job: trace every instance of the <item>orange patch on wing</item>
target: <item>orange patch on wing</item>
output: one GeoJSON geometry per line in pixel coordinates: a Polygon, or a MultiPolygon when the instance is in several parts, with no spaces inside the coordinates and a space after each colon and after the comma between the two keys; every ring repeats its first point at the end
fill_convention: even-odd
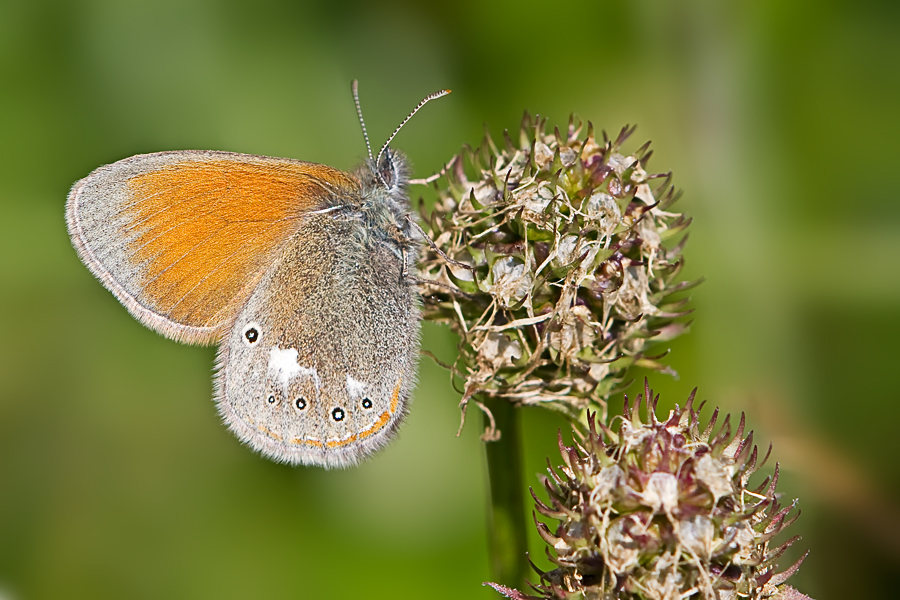
{"type": "Polygon", "coordinates": [[[277,251],[298,229],[302,215],[325,204],[332,194],[359,188],[356,181],[338,170],[322,165],[265,159],[219,159],[180,162],[130,179],[127,186],[132,196],[131,205],[123,211],[129,224],[125,233],[134,236],[130,247],[133,262],[143,269],[141,301],[154,311],[176,322],[194,326],[217,326],[233,312],[272,261],[277,251]]]}

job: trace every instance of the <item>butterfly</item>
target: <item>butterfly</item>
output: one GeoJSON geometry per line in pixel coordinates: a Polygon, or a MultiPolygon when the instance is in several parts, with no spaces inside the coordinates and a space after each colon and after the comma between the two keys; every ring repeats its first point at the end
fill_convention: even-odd
{"type": "Polygon", "coordinates": [[[450,93],[446,89],[427,96],[405,119],[373,159],[354,81],[353,95],[368,150],[368,160],[350,172],[292,159],[213,151],[177,151],[138,155],[99,168],[73,185],[66,204],[67,227],[78,256],[107,289],[144,325],[176,341],[195,344],[218,344],[214,396],[220,416],[235,435],[253,449],[278,462],[331,467],[351,466],[389,442],[404,418],[415,383],[419,349],[419,300],[413,275],[418,246],[407,190],[411,173],[405,156],[388,146],[405,123],[429,101],[450,93]]]}

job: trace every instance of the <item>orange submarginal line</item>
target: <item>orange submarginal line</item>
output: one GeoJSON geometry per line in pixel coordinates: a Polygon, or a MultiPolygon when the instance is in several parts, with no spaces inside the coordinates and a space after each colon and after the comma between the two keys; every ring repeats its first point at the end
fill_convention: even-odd
{"type": "Polygon", "coordinates": [[[358,435],[359,439],[367,437],[376,433],[380,430],[386,425],[390,418],[390,414],[388,412],[384,412],[375,423],[369,427],[359,432],[358,435]]]}
{"type": "Polygon", "coordinates": [[[332,441],[326,442],[326,447],[331,448],[338,447],[346,445],[355,441],[359,438],[354,434],[345,439],[341,440],[332,441]]]}
{"type": "Polygon", "coordinates": [[[278,441],[282,441],[283,437],[271,431],[267,428],[261,425],[257,425],[258,430],[264,433],[273,439],[278,441]]]}
{"type": "Polygon", "coordinates": [[[396,412],[398,406],[399,400],[400,388],[401,390],[402,377],[400,377],[396,386],[392,394],[391,402],[390,407],[390,413],[393,414],[396,412]]]}
{"type": "Polygon", "coordinates": [[[293,444],[297,444],[310,445],[316,447],[323,447],[323,443],[319,440],[311,438],[306,439],[300,438],[295,438],[289,441],[293,444]]]}

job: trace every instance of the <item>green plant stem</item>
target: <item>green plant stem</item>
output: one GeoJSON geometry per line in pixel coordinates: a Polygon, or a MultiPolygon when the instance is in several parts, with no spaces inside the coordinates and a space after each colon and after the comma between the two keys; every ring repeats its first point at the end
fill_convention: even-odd
{"type": "MultiPolygon", "coordinates": [[[[528,565],[526,556],[527,548],[527,534],[523,494],[522,455],[521,451],[519,410],[505,400],[483,400],[493,415],[496,427],[501,433],[500,440],[485,443],[489,482],[488,544],[492,578],[495,582],[519,589],[524,589],[528,565]]],[[[485,426],[490,426],[490,420],[484,415],[485,426]]]]}

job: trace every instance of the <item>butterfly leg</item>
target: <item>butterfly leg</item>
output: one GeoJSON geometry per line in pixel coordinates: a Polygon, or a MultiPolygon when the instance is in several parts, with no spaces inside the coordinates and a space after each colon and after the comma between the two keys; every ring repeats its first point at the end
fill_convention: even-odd
{"type": "Polygon", "coordinates": [[[401,273],[401,281],[407,278],[409,274],[409,264],[408,266],[409,258],[409,254],[405,246],[401,246],[401,260],[402,264],[401,273]]]}
{"type": "Polygon", "coordinates": [[[443,258],[449,264],[471,271],[475,270],[473,266],[457,261],[445,254],[418,224],[408,215],[406,215],[406,220],[423,236],[425,240],[437,254],[443,258]]]}

